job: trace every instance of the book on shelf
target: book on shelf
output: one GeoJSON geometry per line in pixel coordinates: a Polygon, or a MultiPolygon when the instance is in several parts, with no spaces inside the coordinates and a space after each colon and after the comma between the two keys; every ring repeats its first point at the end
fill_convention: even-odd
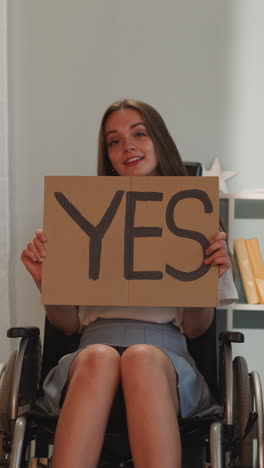
{"type": "Polygon", "coordinates": [[[245,239],[241,238],[237,238],[239,239],[234,239],[234,250],[236,257],[245,294],[248,304],[255,304],[259,303],[259,299],[256,286],[255,280],[247,247],[245,239]]]}
{"type": "Polygon", "coordinates": [[[253,274],[255,281],[258,296],[260,304],[264,304],[264,266],[260,248],[259,243],[257,238],[252,238],[250,239],[246,239],[246,244],[253,274]]]}

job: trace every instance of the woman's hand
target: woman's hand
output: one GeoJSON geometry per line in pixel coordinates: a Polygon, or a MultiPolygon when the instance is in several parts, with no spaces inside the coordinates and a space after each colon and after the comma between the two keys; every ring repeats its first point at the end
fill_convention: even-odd
{"type": "Polygon", "coordinates": [[[219,278],[231,267],[231,262],[226,243],[226,239],[227,237],[225,232],[220,232],[210,241],[210,245],[205,252],[208,257],[205,261],[206,264],[210,264],[212,266],[218,266],[219,278]]]}
{"type": "MultiPolygon", "coordinates": [[[[26,248],[23,251],[21,255],[21,260],[33,278],[39,289],[41,291],[42,269],[42,265],[46,255],[45,244],[47,240],[42,230],[38,229],[35,233],[35,236],[32,241],[28,243],[26,248]]],[[[51,323],[57,328],[65,334],[70,335],[76,332],[80,329],[80,322],[78,312],[78,307],[72,306],[49,305],[45,307],[46,313],[51,323]]]]}
{"type": "Polygon", "coordinates": [[[22,251],[21,258],[23,263],[33,278],[39,289],[41,290],[42,270],[42,265],[43,261],[46,256],[46,251],[44,245],[46,241],[46,237],[41,229],[39,229],[35,232],[35,236],[32,241],[28,243],[26,248],[22,251]]]}

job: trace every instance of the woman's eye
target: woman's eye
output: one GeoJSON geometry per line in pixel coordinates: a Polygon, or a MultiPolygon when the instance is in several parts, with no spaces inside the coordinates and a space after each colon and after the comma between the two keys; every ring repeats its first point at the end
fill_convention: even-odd
{"type": "Polygon", "coordinates": [[[137,136],[141,137],[142,136],[146,136],[146,133],[142,132],[137,132],[136,135],[137,136]]]}
{"type": "Polygon", "coordinates": [[[108,144],[109,148],[110,147],[117,145],[119,142],[119,140],[111,140],[108,144]]]}

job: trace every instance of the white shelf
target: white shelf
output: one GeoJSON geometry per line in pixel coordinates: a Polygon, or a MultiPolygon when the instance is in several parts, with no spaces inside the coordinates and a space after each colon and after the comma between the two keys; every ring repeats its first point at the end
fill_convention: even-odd
{"type": "Polygon", "coordinates": [[[264,200],[264,192],[246,192],[230,193],[226,193],[220,192],[220,199],[233,199],[252,200],[264,200]]]}
{"type": "MultiPolygon", "coordinates": [[[[245,219],[251,219],[251,203],[247,203],[247,201],[256,201],[256,205],[260,201],[264,201],[264,190],[260,189],[259,191],[243,191],[235,193],[220,193],[220,200],[226,200],[226,218],[228,237],[228,243],[231,253],[233,253],[233,244],[235,229],[235,225],[236,219],[240,219],[239,216],[236,218],[237,213],[235,208],[243,206],[243,201],[245,208],[245,219]]],[[[233,311],[255,311],[264,312],[264,304],[249,304],[240,302],[229,305],[222,305],[216,308],[219,310],[227,310],[227,318],[228,328],[232,329],[233,325],[233,311]]],[[[258,213],[259,215],[262,219],[262,211],[258,213]]],[[[263,220],[264,218],[264,203],[263,204],[263,220]]],[[[256,235],[260,235],[260,233],[256,233],[256,235]]]]}
{"type": "Polygon", "coordinates": [[[241,310],[256,311],[260,311],[264,312],[264,304],[253,304],[237,303],[233,303],[235,304],[227,305],[222,305],[217,307],[218,310],[241,310]]]}

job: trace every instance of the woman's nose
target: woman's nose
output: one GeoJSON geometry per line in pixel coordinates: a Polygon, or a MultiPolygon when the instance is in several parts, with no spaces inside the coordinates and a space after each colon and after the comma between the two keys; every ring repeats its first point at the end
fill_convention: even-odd
{"type": "Polygon", "coordinates": [[[127,140],[125,143],[125,151],[129,152],[130,151],[134,151],[136,149],[135,145],[131,140],[127,140]]]}

